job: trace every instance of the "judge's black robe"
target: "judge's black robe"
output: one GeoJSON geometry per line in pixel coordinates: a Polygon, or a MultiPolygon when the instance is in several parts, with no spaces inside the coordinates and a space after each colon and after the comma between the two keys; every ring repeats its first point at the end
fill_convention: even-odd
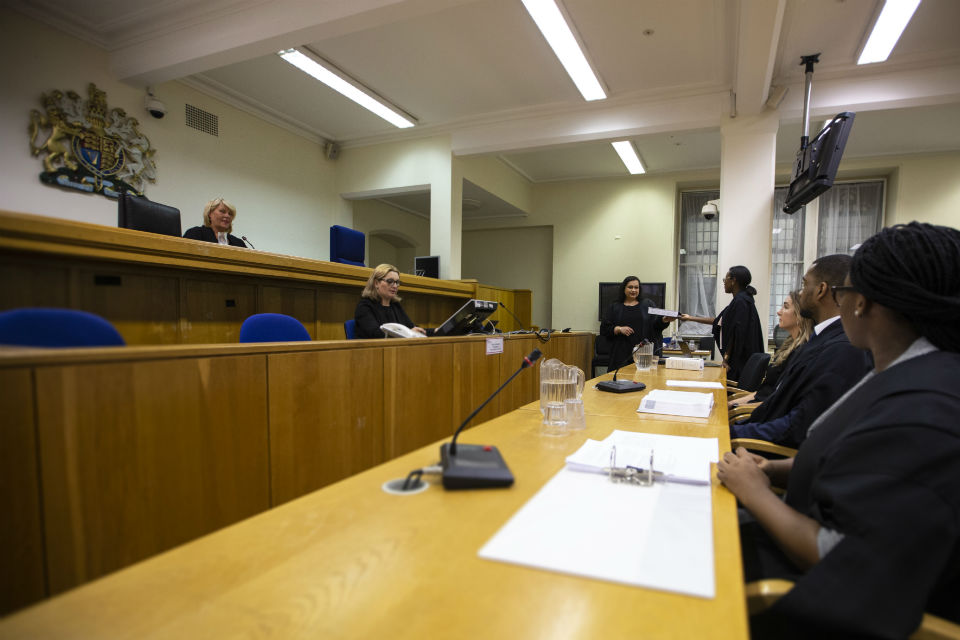
{"type": "Polygon", "coordinates": [[[960,623],[960,387],[960,353],[934,352],[894,365],[866,382],[821,422],[799,449],[788,482],[786,503],[845,537],[797,581],[793,589],[755,622],[758,630],[772,630],[776,637],[846,637],[906,638],[918,626],[925,611],[960,623]]]}
{"type": "Polygon", "coordinates": [[[775,391],[752,412],[749,424],[731,426],[731,437],[759,438],[795,448],[805,439],[808,428],[819,416],[867,373],[872,368],[869,353],[850,345],[839,318],[810,339],[792,355],[775,391]]]}
{"type": "MultiPolygon", "coordinates": [[[[185,238],[204,241],[214,243],[218,243],[217,235],[211,227],[203,226],[199,226],[188,229],[183,236],[185,238]]],[[[228,233],[227,236],[229,246],[245,247],[246,246],[242,240],[233,235],[228,233]]]]}
{"type": "Polygon", "coordinates": [[[751,355],[765,351],[762,325],[754,301],[754,296],[743,289],[735,295],[730,303],[715,317],[713,325],[713,335],[720,352],[728,361],[727,378],[734,380],[739,380],[742,368],[751,355]]]}
{"type": "Polygon", "coordinates": [[[617,301],[608,307],[600,327],[600,334],[610,339],[611,345],[607,368],[611,371],[632,361],[633,348],[645,339],[653,343],[655,352],[659,353],[662,348],[662,333],[665,327],[662,316],[648,314],[648,309],[654,306],[653,300],[643,299],[636,305],[629,307],[617,301]],[[630,326],[635,332],[630,336],[613,333],[615,326],[630,326]]]}
{"type": "Polygon", "coordinates": [[[356,338],[372,339],[385,338],[384,333],[379,326],[386,323],[399,323],[411,329],[415,326],[399,302],[393,300],[388,307],[367,298],[361,298],[355,310],[355,319],[356,323],[355,332],[356,338]]]}

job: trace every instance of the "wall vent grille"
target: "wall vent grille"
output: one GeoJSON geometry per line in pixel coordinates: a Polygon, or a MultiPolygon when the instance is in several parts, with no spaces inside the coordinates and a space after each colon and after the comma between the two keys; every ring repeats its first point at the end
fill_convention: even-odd
{"type": "Polygon", "coordinates": [[[218,137],[219,119],[217,115],[205,111],[187,103],[185,107],[186,125],[205,133],[218,137]]]}

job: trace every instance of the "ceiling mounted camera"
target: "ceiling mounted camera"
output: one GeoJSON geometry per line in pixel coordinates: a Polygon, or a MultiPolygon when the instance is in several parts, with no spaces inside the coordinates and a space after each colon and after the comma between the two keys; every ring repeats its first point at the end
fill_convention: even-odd
{"type": "Polygon", "coordinates": [[[144,104],[146,111],[153,117],[157,119],[162,119],[168,111],[165,103],[155,97],[152,91],[148,88],[144,104]]]}

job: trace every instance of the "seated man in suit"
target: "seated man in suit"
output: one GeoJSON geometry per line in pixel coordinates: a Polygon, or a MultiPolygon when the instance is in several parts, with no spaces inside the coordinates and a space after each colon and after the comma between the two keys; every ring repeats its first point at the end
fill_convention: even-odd
{"type": "Polygon", "coordinates": [[[870,368],[870,362],[865,352],[851,345],[839,320],[839,308],[830,287],[843,285],[852,258],[841,253],[818,258],[803,276],[799,299],[801,315],[811,319],[815,324],[812,337],[794,356],[783,374],[775,391],[752,412],[748,423],[731,425],[731,438],[756,438],[795,448],[805,439],[808,428],[816,418],[865,375],[870,368]]]}

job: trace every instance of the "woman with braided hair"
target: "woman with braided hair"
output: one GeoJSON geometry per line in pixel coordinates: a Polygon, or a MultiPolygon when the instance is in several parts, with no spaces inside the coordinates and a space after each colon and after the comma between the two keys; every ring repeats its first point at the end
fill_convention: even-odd
{"type": "Polygon", "coordinates": [[[813,423],[795,458],[775,461],[762,460],[741,449],[726,453],[718,466],[718,476],[756,520],[741,526],[746,579],[778,577],[796,580],[792,590],[752,623],[757,636],[906,638],[919,624],[924,610],[960,623],[960,352],[960,230],[916,222],[884,229],[856,250],[845,284],[832,287],[850,343],[871,352],[875,368],[813,423]],[[771,483],[787,487],[786,499],[782,501],[769,490],[771,483]]]}

